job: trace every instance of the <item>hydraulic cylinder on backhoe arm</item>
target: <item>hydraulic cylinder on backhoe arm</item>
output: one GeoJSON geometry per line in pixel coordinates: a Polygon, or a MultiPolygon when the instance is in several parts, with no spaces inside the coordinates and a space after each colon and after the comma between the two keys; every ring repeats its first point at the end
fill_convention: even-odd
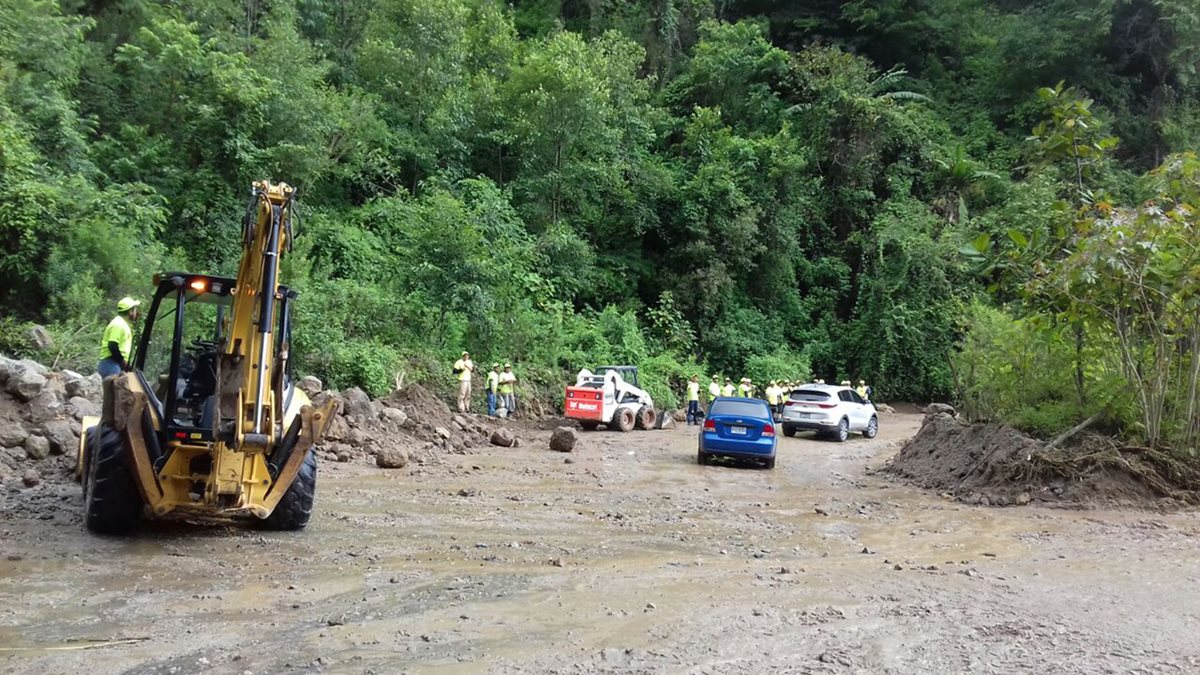
{"type": "Polygon", "coordinates": [[[221,365],[220,415],[222,428],[217,432],[233,447],[246,452],[266,452],[280,439],[279,414],[282,392],[273,388],[277,368],[282,368],[286,352],[277,356],[274,337],[279,289],[278,278],[281,253],[291,247],[294,189],[286,183],[253,182],[252,201],[243,222],[243,250],[237,278],[237,287],[231,310],[231,321],[221,365]]]}

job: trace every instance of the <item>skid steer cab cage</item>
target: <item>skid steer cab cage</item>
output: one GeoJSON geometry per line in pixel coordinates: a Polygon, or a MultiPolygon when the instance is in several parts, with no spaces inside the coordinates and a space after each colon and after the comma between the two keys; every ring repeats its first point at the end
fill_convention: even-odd
{"type": "MultiPolygon", "coordinates": [[[[176,272],[162,272],[152,278],[156,291],[147,313],[133,360],[133,366],[142,375],[152,406],[156,409],[160,441],[164,446],[171,441],[207,442],[217,440],[233,443],[235,436],[231,421],[224,430],[214,428],[213,416],[217,414],[216,397],[218,386],[216,360],[225,349],[227,315],[236,291],[236,280],[231,278],[176,272]],[[184,342],[196,305],[216,306],[215,322],[210,328],[211,340],[196,339],[189,345],[184,342]],[[161,372],[146,372],[147,364],[156,336],[155,332],[165,328],[171,331],[167,364],[161,372]],[[173,307],[163,307],[173,302],[173,307]]],[[[299,293],[280,284],[277,295],[278,309],[276,316],[278,323],[274,331],[276,354],[287,355],[289,346],[291,327],[290,308],[299,293]]],[[[284,410],[292,409],[293,396],[291,360],[285,358],[271,385],[277,401],[282,401],[284,410]]]]}

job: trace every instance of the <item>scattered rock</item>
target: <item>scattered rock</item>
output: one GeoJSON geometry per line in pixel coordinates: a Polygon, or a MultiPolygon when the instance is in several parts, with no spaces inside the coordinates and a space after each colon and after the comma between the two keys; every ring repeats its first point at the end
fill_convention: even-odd
{"type": "Polygon", "coordinates": [[[954,407],[943,403],[931,403],[924,408],[922,412],[927,415],[942,414],[948,414],[952,416],[956,415],[956,411],[954,407]]]}
{"type": "MultiPolygon", "coordinates": [[[[335,455],[336,461],[340,463],[349,463],[352,459],[352,455],[350,451],[346,449],[338,451],[335,455]]],[[[376,455],[378,464],[378,452],[376,455]]]]}
{"type": "Polygon", "coordinates": [[[1026,492],[1022,492],[1015,497],[1013,503],[1019,505],[1028,505],[1031,501],[1031,497],[1030,493],[1026,492]]]}
{"type": "Polygon", "coordinates": [[[450,439],[452,435],[449,429],[440,426],[435,428],[435,433],[443,439],[448,440],[450,439]]]}
{"type": "Polygon", "coordinates": [[[323,389],[323,383],[319,378],[310,375],[302,378],[297,382],[296,386],[302,391],[311,399],[317,396],[323,389]]]}
{"type": "Polygon", "coordinates": [[[29,434],[23,426],[18,422],[0,423],[0,447],[17,447],[23,445],[29,434]]]}
{"type": "Polygon", "coordinates": [[[686,422],[686,411],[681,409],[676,409],[678,410],[671,411],[669,415],[675,422],[686,422]]]}
{"type": "Polygon", "coordinates": [[[39,373],[34,369],[23,365],[24,362],[17,362],[17,367],[10,373],[7,384],[8,391],[16,396],[22,401],[31,401],[41,392],[47,381],[46,377],[39,373]]]}
{"type": "Polygon", "coordinates": [[[380,448],[376,454],[376,465],[382,468],[402,468],[407,465],[409,458],[407,451],[403,448],[399,447],[380,448]]]}
{"type": "Polygon", "coordinates": [[[504,447],[511,447],[514,445],[515,439],[512,433],[507,429],[502,428],[494,430],[490,437],[490,443],[497,446],[504,447]]]}
{"type": "Polygon", "coordinates": [[[94,373],[85,377],[72,371],[63,371],[63,380],[66,396],[70,398],[78,397],[92,401],[99,401],[102,394],[102,379],[99,374],[94,373]]]}
{"type": "Polygon", "coordinates": [[[675,429],[676,421],[673,415],[660,415],[656,422],[655,428],[660,429],[675,429]]]}
{"type": "Polygon", "coordinates": [[[479,495],[479,491],[474,488],[462,488],[457,492],[457,496],[462,497],[474,497],[479,495]]]}
{"type": "Polygon", "coordinates": [[[27,455],[30,459],[37,460],[42,460],[49,456],[50,452],[50,443],[46,438],[41,436],[31,435],[25,440],[24,447],[27,455]]]}
{"type": "Polygon", "coordinates": [[[65,414],[65,405],[61,394],[49,386],[47,386],[29,402],[27,415],[29,420],[36,424],[57,418],[65,414]]]}
{"type": "Polygon", "coordinates": [[[59,419],[50,421],[43,425],[42,432],[49,443],[50,453],[57,455],[64,454],[73,455],[78,442],[74,425],[68,421],[59,419]]]}
{"type": "Polygon", "coordinates": [[[890,415],[895,414],[895,410],[892,406],[885,404],[879,403],[874,405],[876,411],[881,414],[885,414],[890,415]]]}
{"type": "Polygon", "coordinates": [[[575,447],[577,440],[577,435],[574,429],[564,426],[559,426],[554,431],[551,436],[549,443],[550,449],[559,452],[571,452],[575,447]]]}
{"type": "Polygon", "coordinates": [[[40,484],[41,480],[39,472],[34,469],[30,469],[25,471],[22,477],[22,482],[25,487],[34,487],[40,484]]]}
{"type": "Polygon", "coordinates": [[[564,459],[564,463],[567,464],[574,464],[575,460],[569,457],[564,459]]]}

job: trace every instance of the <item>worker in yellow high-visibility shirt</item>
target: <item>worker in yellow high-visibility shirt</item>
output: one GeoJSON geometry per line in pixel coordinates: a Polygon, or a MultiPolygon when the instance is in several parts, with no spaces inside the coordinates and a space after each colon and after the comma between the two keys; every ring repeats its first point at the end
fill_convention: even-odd
{"type": "Polygon", "coordinates": [[[765,390],[767,401],[772,410],[776,414],[781,414],[779,407],[781,390],[776,381],[770,381],[769,384],[765,390]]]}
{"type": "Polygon", "coordinates": [[[497,399],[500,371],[500,363],[494,363],[486,378],[486,392],[488,415],[492,417],[496,417],[497,399]]]}
{"type": "Polygon", "coordinates": [[[472,374],[474,369],[474,364],[470,358],[469,352],[463,351],[460,359],[453,364],[453,372],[456,376],[459,383],[458,402],[458,412],[469,412],[470,402],[472,374]]]}
{"type": "Polygon", "coordinates": [[[686,415],[686,423],[689,425],[695,424],[697,425],[701,424],[701,415],[699,407],[700,391],[699,375],[693,374],[687,386],[688,405],[686,415]]]}
{"type": "Polygon", "coordinates": [[[713,376],[711,382],[708,387],[709,398],[709,402],[721,395],[721,388],[718,376],[713,376]]]}
{"type": "Polygon", "coordinates": [[[117,314],[109,323],[104,330],[101,343],[101,359],[97,365],[97,371],[103,379],[114,376],[129,368],[129,361],[132,355],[133,330],[130,322],[137,322],[140,302],[130,297],[124,297],[117,304],[117,314]]]}
{"type": "Polygon", "coordinates": [[[735,392],[735,388],[732,382],[731,378],[726,378],[725,383],[723,387],[721,392],[723,396],[733,396],[735,392]]]}

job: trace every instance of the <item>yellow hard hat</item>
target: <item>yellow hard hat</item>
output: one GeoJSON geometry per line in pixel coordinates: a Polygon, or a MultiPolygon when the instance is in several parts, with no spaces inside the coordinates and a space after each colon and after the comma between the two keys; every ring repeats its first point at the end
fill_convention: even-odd
{"type": "Polygon", "coordinates": [[[139,301],[127,296],[118,301],[117,306],[118,312],[126,312],[140,305],[140,301],[139,301]]]}

